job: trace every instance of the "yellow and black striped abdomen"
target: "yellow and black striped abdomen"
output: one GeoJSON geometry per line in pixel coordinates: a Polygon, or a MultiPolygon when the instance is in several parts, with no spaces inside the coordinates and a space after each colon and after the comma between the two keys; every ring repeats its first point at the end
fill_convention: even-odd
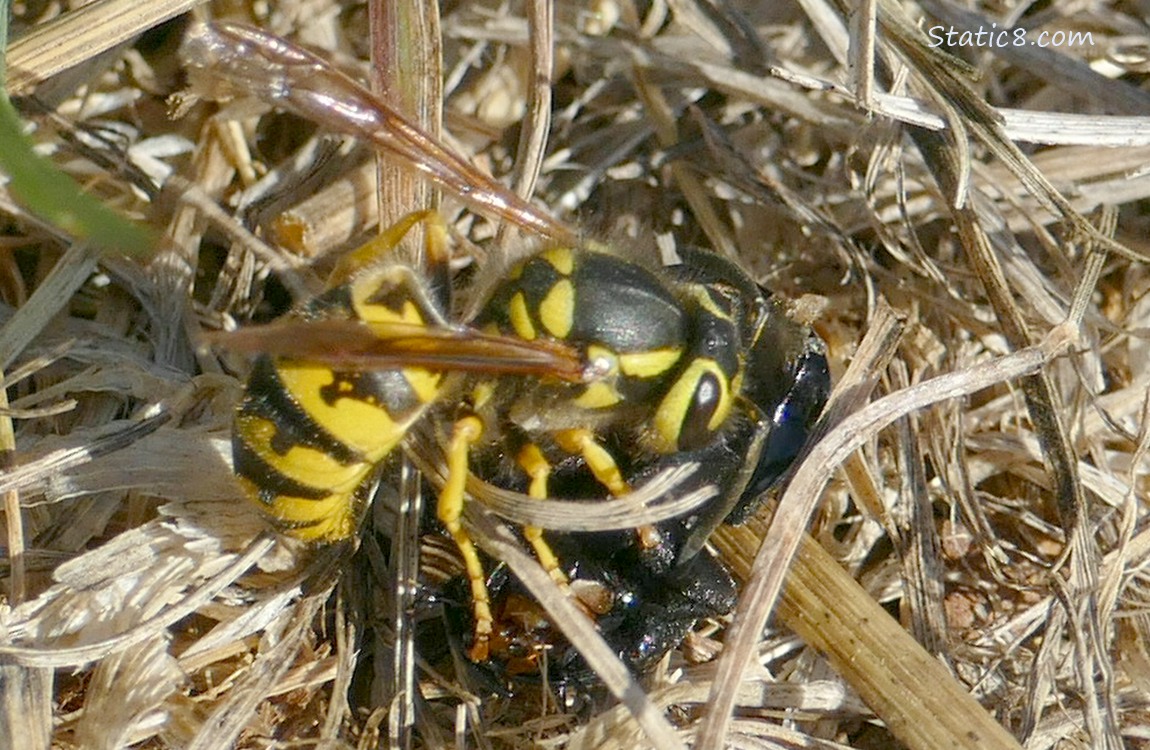
{"type": "MultiPolygon", "coordinates": [[[[365,506],[365,484],[376,468],[439,395],[443,376],[418,368],[342,371],[317,363],[260,356],[255,364],[233,426],[233,455],[236,474],[252,499],[279,529],[301,540],[331,542],[353,536],[365,506]]],[[[367,276],[321,295],[300,313],[305,318],[340,318],[422,325],[439,319],[420,289],[406,289],[412,278],[404,269],[367,276]]]]}
{"type": "Polygon", "coordinates": [[[409,380],[409,376],[425,385],[439,380],[425,371],[394,370],[348,373],[306,363],[276,362],[267,356],[259,358],[235,422],[232,445],[236,472],[262,510],[290,535],[306,540],[333,541],[351,537],[358,523],[364,501],[359,490],[374,469],[400,441],[412,423],[422,415],[431,401],[409,380]]]}

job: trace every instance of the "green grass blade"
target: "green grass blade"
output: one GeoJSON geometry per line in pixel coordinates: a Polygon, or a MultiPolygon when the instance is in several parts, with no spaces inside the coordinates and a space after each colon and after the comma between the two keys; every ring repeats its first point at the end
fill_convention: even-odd
{"type": "MultiPolygon", "coordinates": [[[[154,245],[154,237],[147,229],[127,219],[84,192],[76,182],[49,162],[34,153],[32,141],[24,134],[19,117],[7,93],[7,74],[4,55],[0,53],[0,170],[8,176],[10,192],[33,214],[79,240],[87,241],[104,251],[132,254],[147,254],[154,245]]],[[[0,50],[7,50],[9,2],[0,0],[0,50]]]]}

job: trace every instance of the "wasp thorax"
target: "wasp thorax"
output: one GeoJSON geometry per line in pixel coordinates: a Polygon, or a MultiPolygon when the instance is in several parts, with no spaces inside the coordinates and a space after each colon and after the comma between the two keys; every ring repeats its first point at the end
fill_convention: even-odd
{"type": "Polygon", "coordinates": [[[551,248],[523,259],[495,286],[475,322],[483,328],[533,341],[544,337],[580,348],[587,360],[588,383],[565,388],[570,404],[582,410],[599,411],[615,408],[624,402],[640,406],[663,394],[686,348],[690,325],[682,306],[661,278],[646,268],[610,254],[584,249],[551,248]]]}

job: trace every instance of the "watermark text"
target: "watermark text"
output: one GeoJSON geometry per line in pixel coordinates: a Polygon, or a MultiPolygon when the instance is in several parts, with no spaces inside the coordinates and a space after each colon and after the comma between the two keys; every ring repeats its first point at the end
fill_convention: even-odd
{"type": "Polygon", "coordinates": [[[1007,28],[999,28],[995,22],[988,28],[980,25],[977,29],[957,29],[952,26],[935,25],[926,29],[931,42],[927,45],[932,48],[943,46],[957,47],[997,48],[1029,46],[1048,47],[1093,46],[1094,42],[1092,32],[1053,30],[1043,30],[1035,33],[1023,27],[1007,28]]]}

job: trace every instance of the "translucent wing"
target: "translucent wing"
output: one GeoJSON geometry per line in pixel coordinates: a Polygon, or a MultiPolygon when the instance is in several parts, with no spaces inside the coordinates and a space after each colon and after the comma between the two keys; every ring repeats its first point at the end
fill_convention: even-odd
{"type": "Polygon", "coordinates": [[[548,341],[528,341],[514,337],[486,334],[466,327],[437,327],[400,323],[368,323],[352,320],[327,320],[311,321],[289,318],[258,326],[249,326],[237,331],[213,335],[211,341],[237,351],[266,354],[274,357],[306,361],[342,370],[391,369],[417,367],[435,370],[552,377],[571,382],[583,382],[593,378],[592,369],[576,348],[548,341]]]}
{"type": "Polygon", "coordinates": [[[575,241],[575,232],[543,211],[524,200],[475,167],[469,161],[403,117],[388,104],[314,54],[256,28],[230,23],[203,24],[189,31],[181,52],[198,91],[214,98],[235,95],[253,96],[312,120],[328,128],[371,142],[385,155],[404,168],[413,169],[487,216],[501,217],[529,231],[569,244],[575,241]]]}

